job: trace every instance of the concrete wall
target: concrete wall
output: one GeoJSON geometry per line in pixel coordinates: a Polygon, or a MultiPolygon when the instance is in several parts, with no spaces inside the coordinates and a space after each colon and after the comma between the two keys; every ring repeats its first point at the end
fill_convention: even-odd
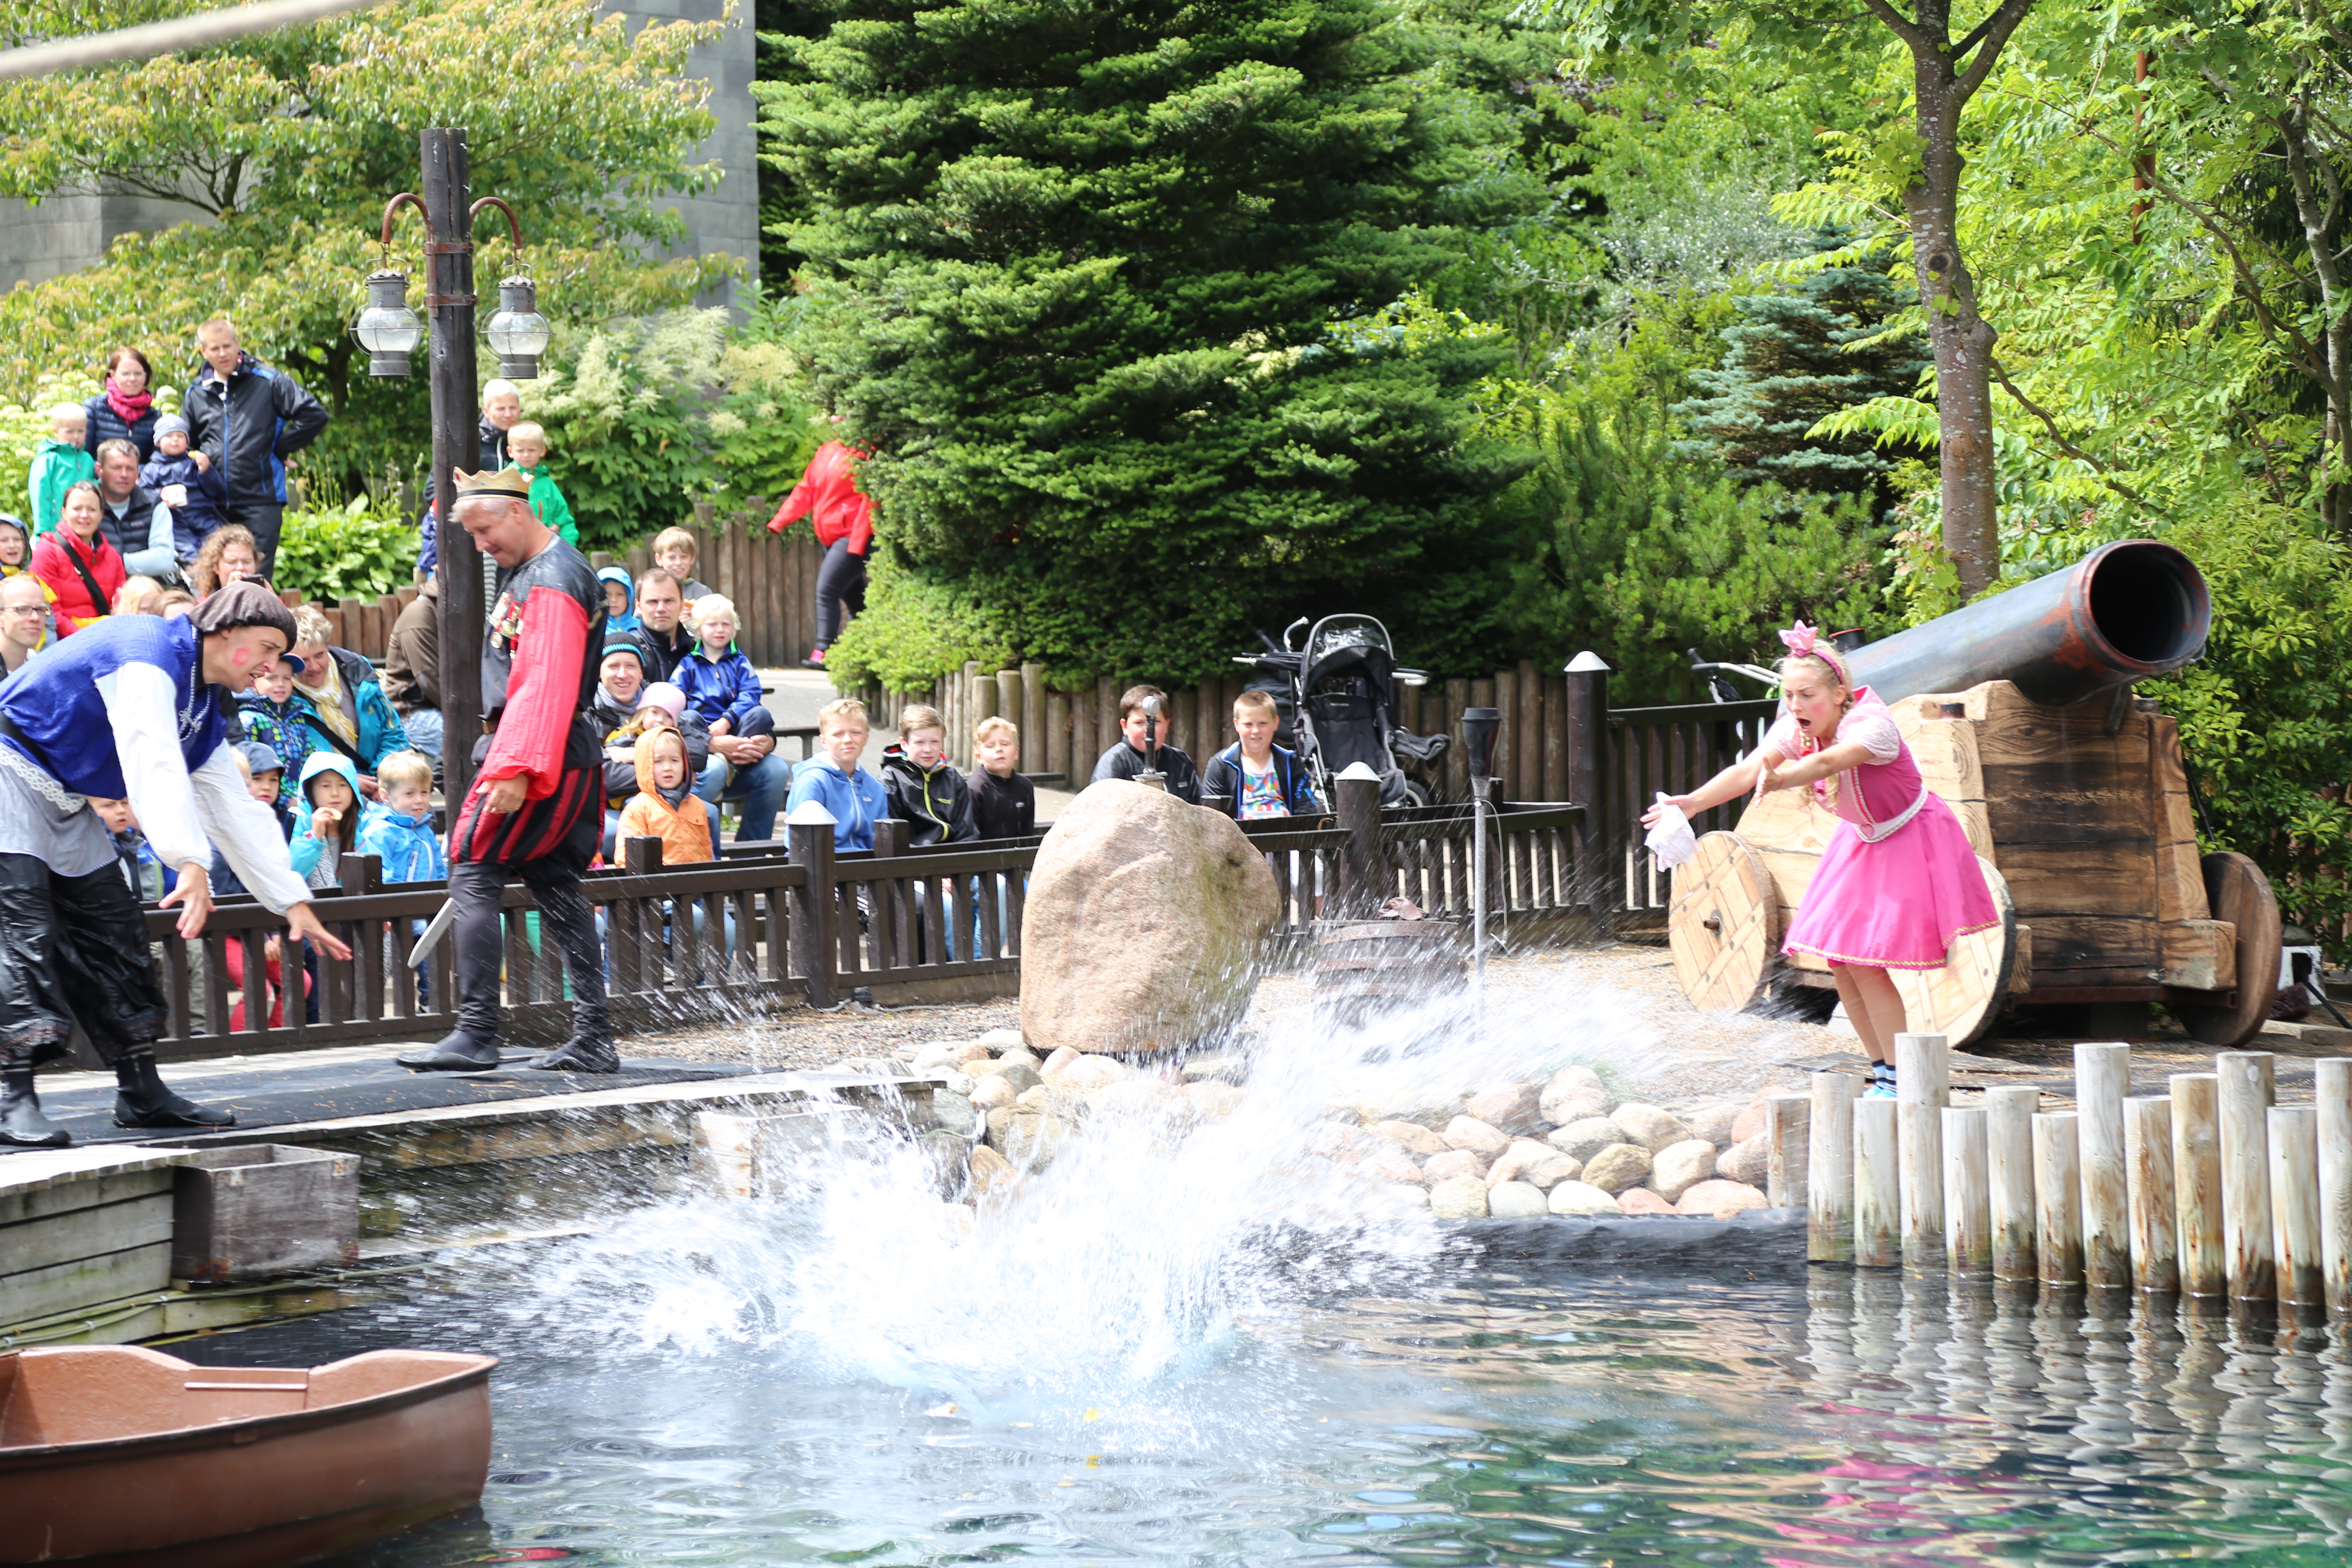
{"type": "MultiPolygon", "coordinates": [[[[694,154],[694,162],[719,161],[726,170],[719,186],[706,195],[675,203],[692,232],[680,250],[687,254],[728,253],[743,258],[755,270],[760,246],[752,83],[757,52],[749,0],[740,0],[738,25],[724,31],[715,44],[698,49],[689,58],[689,72],[712,83],[710,108],[719,122],[715,132],[694,154]]],[[[130,195],[58,196],[37,205],[0,199],[0,289],[96,265],[112,240],[124,233],[158,228],[186,220],[195,209],[130,195]]],[[[722,17],[726,0],[651,0],[610,7],[637,19],[710,21],[722,17]]],[[[707,302],[732,303],[733,292],[728,289],[707,302]]]]}

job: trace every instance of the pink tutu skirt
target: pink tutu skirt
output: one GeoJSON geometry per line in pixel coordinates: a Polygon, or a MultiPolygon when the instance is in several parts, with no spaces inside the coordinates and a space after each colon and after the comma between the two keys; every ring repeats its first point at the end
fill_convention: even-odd
{"type": "Polygon", "coordinates": [[[1811,952],[1833,963],[1911,970],[1941,969],[1953,942],[1965,935],[1998,925],[2000,919],[1964,829],[1946,802],[1932,793],[1910,822],[1876,844],[1864,841],[1851,822],[1840,821],[1783,942],[1783,953],[1811,952]]]}

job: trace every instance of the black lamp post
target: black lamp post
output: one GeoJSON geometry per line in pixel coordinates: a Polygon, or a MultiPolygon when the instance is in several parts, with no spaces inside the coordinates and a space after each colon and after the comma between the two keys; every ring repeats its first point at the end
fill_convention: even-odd
{"type": "Polygon", "coordinates": [[[479,664],[488,608],[482,558],[454,517],[455,471],[476,466],[476,341],[472,225],[483,207],[495,206],[507,216],[517,272],[500,283],[500,309],[490,317],[486,334],[507,379],[533,379],[550,338],[549,323],[537,310],[534,286],[522,265],[520,224],[510,205],[495,195],[471,200],[467,134],[463,129],[428,129],[420,133],[423,195],[402,192],[386,204],[382,228],[383,266],[367,279],[368,303],[354,325],[354,334],[369,353],[372,376],[406,376],[423,328],[405,300],[408,279],[388,262],[393,218],[403,205],[420,208],[425,219],[432,426],[432,483],[437,504],[441,688],[443,697],[445,793],[452,803],[461,800],[471,784],[473,739],[480,731],[479,664]]]}

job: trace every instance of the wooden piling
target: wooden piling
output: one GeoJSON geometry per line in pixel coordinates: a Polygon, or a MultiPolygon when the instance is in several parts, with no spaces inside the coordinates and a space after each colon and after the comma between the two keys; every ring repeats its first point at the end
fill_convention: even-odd
{"type": "Polygon", "coordinates": [[[2227,1269],[2223,1219],[2224,1192],[2220,1137],[2219,1079],[2213,1073],[2171,1075],[2169,1079],[2173,1173],[2179,1289],[2184,1295],[2218,1298],[2227,1291],[2227,1269]]]}
{"type": "Polygon", "coordinates": [[[1943,1189],[1947,1266],[1955,1272],[1982,1273],[1990,1269],[1992,1252],[1987,1115],[1982,1107],[1944,1108],[1940,1113],[1943,1156],[1943,1189]]]}
{"type": "Polygon", "coordinates": [[[2273,1106],[2266,1110],[2268,1171],[2273,1218],[2273,1255],[2277,1300],[2281,1305],[2322,1305],[2323,1278],[2317,1163],[2318,1112],[2316,1106],[2273,1106]]]}
{"type": "Polygon", "coordinates": [[[1863,1099],[1853,1101],[1853,1262],[1858,1267],[1891,1268],[1900,1261],[1898,1247],[1902,1215],[1897,1102],[1883,1099],[1863,1099]]]}
{"type": "Polygon", "coordinates": [[[2326,1306],[2335,1310],[2352,1310],[2352,1058],[2328,1058],[2315,1063],[2315,1091],[2317,1119],[2317,1161],[2322,1281],[2326,1306]]]}
{"type": "Polygon", "coordinates": [[[1808,1257],[1811,1261],[1851,1262],[1853,1257],[1854,1229],[1853,1107],[1861,1089],[1861,1075],[1819,1071],[1811,1076],[1807,1167],[1808,1257]]]}
{"type": "Polygon", "coordinates": [[[2032,1121],[2040,1103],[2041,1092],[2032,1087],[1998,1086],[1986,1091],[1988,1178],[1993,1273],[1998,1279],[2022,1280],[2037,1278],[2032,1121]]]}
{"type": "Polygon", "coordinates": [[[2085,1280],[2091,1287],[2125,1288],[2130,1284],[2128,1179],[2123,1104],[2129,1087],[2130,1047],[2122,1043],[2084,1043],[2074,1047],[2079,1160],[2083,1181],[2082,1215],[2085,1280]]]}
{"type": "Polygon", "coordinates": [[[1768,1202],[1774,1207],[1810,1207],[1811,1096],[1798,1094],[1778,1094],[1768,1098],[1768,1202]]]}
{"type": "Polygon", "coordinates": [[[2083,1282],[2081,1187],[2077,1115],[2073,1112],[2037,1112],[2032,1118],[2033,1168],[2035,1184],[2036,1246],[2040,1279],[2047,1285],[2068,1286],[2083,1282]]]}
{"type": "Polygon", "coordinates": [[[2220,1091],[2224,1243],[2229,1294],[2240,1300],[2269,1300],[2275,1296],[2266,1116],[2274,1100],[2273,1058],[2267,1052],[2221,1052],[2214,1058],[2220,1091]]]}
{"type": "Polygon", "coordinates": [[[1898,1139],[1903,1215],[1902,1237],[1905,1259],[1913,1267],[1929,1267],[1943,1255],[1946,1230],[1943,1205],[1943,1165],[1940,1114],[1948,1100],[1948,1053],[1946,1036],[1927,1033],[1902,1033],[1895,1040],[1897,1078],[1898,1139]]]}
{"type": "Polygon", "coordinates": [[[2177,1239],[2177,1202],[2173,1173],[2170,1101],[2159,1096],[2128,1097],[2123,1103],[2127,1174],[2128,1240],[2132,1285],[2140,1291],[2169,1293],[2180,1289],[2177,1239]]]}

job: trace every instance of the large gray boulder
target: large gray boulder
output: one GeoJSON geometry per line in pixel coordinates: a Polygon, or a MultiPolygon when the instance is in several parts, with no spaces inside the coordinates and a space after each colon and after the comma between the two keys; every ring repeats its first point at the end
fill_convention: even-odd
{"type": "Polygon", "coordinates": [[[1277,919],[1278,900],[1272,871],[1231,818],[1125,780],[1093,784],[1062,812],[1036,854],[1022,925],[1021,1030],[1031,1048],[1049,1053],[1065,1046],[1085,1052],[1173,1050],[1213,1037],[1231,1024],[1246,1004],[1261,944],[1277,919]]]}

